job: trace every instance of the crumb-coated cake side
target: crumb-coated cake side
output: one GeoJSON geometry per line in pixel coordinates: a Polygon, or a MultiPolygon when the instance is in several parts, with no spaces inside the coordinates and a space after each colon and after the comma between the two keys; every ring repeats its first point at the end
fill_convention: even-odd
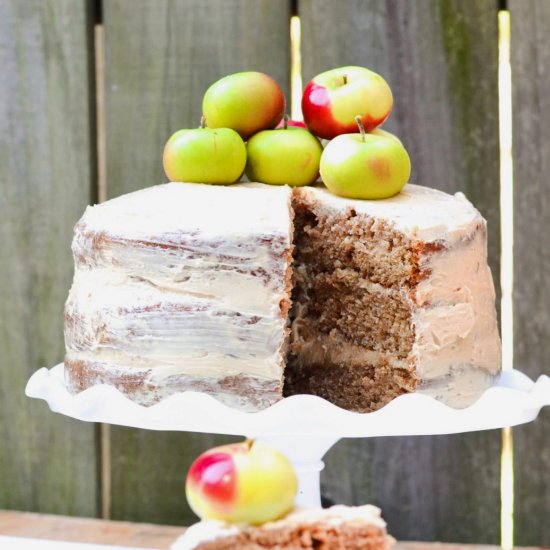
{"type": "Polygon", "coordinates": [[[344,549],[349,550],[388,550],[395,541],[387,532],[385,523],[381,517],[379,508],[369,505],[354,507],[336,505],[326,509],[302,509],[294,511],[283,519],[267,523],[258,527],[231,525],[216,521],[203,521],[191,526],[183,537],[172,546],[173,550],[251,550],[271,549],[286,550],[311,549],[322,550],[344,549]]]}
{"type": "Polygon", "coordinates": [[[164,184],[126,195],[87,209],[76,227],[73,242],[75,277],[65,308],[66,383],[74,393],[97,383],[110,383],[141,404],[150,405],[173,393],[189,390],[211,393],[227,404],[247,410],[265,408],[282,397],[284,355],[290,289],[292,228],[289,188],[281,187],[267,194],[255,188],[240,186],[231,188],[190,184],[164,184]]]}
{"type": "Polygon", "coordinates": [[[409,184],[402,193],[385,201],[364,201],[339,198],[319,187],[295,189],[293,200],[295,215],[295,248],[291,321],[292,328],[286,371],[285,394],[312,393],[323,397],[344,408],[364,412],[376,410],[398,395],[414,391],[427,393],[454,407],[466,407],[480,396],[500,369],[500,345],[494,304],[495,296],[491,274],[486,259],[486,224],[477,210],[460,194],[452,196],[439,191],[409,184]]]}

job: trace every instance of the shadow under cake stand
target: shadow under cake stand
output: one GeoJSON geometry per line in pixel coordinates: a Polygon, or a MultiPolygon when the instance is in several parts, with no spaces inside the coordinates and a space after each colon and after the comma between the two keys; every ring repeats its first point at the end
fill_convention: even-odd
{"type": "Polygon", "coordinates": [[[63,365],[59,364],[51,369],[43,368],[35,372],[27,382],[26,396],[45,400],[52,411],[84,421],[97,422],[162,431],[182,431],[245,436],[266,442],[282,451],[292,462],[298,475],[299,487],[297,505],[320,507],[320,473],[324,465],[321,458],[341,438],[448,434],[492,429],[513,426],[533,421],[543,406],[550,405],[550,378],[544,374],[535,382],[518,370],[504,371],[474,404],[464,409],[453,409],[427,396],[415,393],[399,396],[381,409],[371,413],[355,413],[340,408],[319,397],[308,395],[298,395],[286,398],[259,412],[242,412],[226,406],[211,396],[196,392],[189,392],[173,395],[150,407],[141,406],[129,399],[112,386],[97,385],[75,395],[68,392],[64,383],[63,365]]]}

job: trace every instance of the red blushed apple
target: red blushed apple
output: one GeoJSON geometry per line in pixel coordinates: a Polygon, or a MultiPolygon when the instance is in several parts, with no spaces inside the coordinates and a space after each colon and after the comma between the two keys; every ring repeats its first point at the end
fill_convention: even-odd
{"type": "MultiPolygon", "coordinates": [[[[286,120],[286,126],[302,128],[307,129],[305,122],[291,119],[286,120]]],[[[285,121],[284,119],[279,122],[275,129],[278,129],[285,128],[285,121]]]]}
{"type": "Polygon", "coordinates": [[[230,512],[236,497],[237,489],[237,482],[236,469],[230,453],[226,452],[216,452],[214,451],[201,457],[201,459],[194,462],[188,474],[187,483],[190,492],[195,488],[200,487],[200,491],[204,500],[210,502],[212,506],[219,510],[221,513],[230,512]]]}
{"type": "Polygon", "coordinates": [[[217,447],[200,455],[191,466],[186,479],[186,494],[189,504],[194,512],[203,519],[214,519],[236,523],[260,524],[282,517],[292,509],[297,491],[297,480],[293,467],[282,453],[261,443],[249,441],[217,447]]]}
{"type": "Polygon", "coordinates": [[[230,128],[238,132],[245,141],[251,136],[261,130],[274,128],[283,118],[285,107],[285,99],[283,91],[277,82],[270,76],[260,72],[249,71],[232,74],[224,77],[212,84],[205,93],[203,100],[203,114],[206,120],[206,125],[210,128],[230,128]]]}
{"type": "Polygon", "coordinates": [[[380,125],[389,117],[393,104],[393,98],[389,85],[380,75],[366,68],[354,66],[346,66],[321,73],[315,77],[307,84],[302,97],[302,110],[307,127],[316,135],[325,139],[331,139],[339,135],[358,132],[355,120],[356,115],[360,115],[365,131],[369,132],[380,125]]]}

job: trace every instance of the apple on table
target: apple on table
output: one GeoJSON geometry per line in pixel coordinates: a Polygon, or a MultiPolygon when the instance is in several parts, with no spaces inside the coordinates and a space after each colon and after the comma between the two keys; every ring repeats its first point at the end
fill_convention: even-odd
{"type": "Polygon", "coordinates": [[[342,134],[358,132],[355,120],[356,115],[360,115],[364,129],[368,132],[381,125],[390,115],[393,104],[393,96],[389,86],[382,76],[367,68],[355,66],[346,66],[324,72],[313,78],[305,87],[302,98],[302,110],[307,127],[316,135],[325,139],[331,139],[342,134]]]}
{"type": "Polygon", "coordinates": [[[411,166],[409,155],[399,139],[394,135],[386,131],[381,130],[367,134],[361,124],[361,117],[357,115],[356,122],[360,130],[360,134],[343,134],[331,140],[325,148],[320,163],[320,171],[323,182],[330,191],[337,195],[350,198],[363,199],[381,199],[390,197],[400,192],[410,178],[411,166]]]}
{"type": "Polygon", "coordinates": [[[245,141],[254,134],[262,130],[274,128],[282,119],[285,111],[285,99],[283,91],[277,82],[269,75],[254,71],[247,71],[228,75],[213,83],[207,90],[203,98],[203,114],[206,120],[206,125],[211,128],[230,128],[238,132],[245,141]]]}
{"type": "Polygon", "coordinates": [[[322,151],[322,146],[318,139],[305,128],[300,126],[287,124],[287,116],[281,128],[258,132],[249,139],[246,145],[247,149],[247,161],[245,172],[250,181],[279,185],[302,186],[310,184],[316,181],[319,175],[319,168],[322,151]]]}
{"type": "Polygon", "coordinates": [[[192,510],[202,519],[212,519],[235,523],[245,523],[256,525],[283,517],[293,508],[297,490],[297,479],[293,467],[283,454],[263,443],[248,440],[243,442],[216,447],[200,455],[192,464],[186,479],[186,496],[192,510]]]}
{"type": "Polygon", "coordinates": [[[246,147],[242,139],[236,131],[228,128],[221,128],[213,129],[204,127],[204,117],[199,128],[179,130],[170,137],[165,145],[163,156],[163,166],[169,181],[182,182],[219,184],[230,184],[236,182],[243,173],[246,163],[246,147]]]}

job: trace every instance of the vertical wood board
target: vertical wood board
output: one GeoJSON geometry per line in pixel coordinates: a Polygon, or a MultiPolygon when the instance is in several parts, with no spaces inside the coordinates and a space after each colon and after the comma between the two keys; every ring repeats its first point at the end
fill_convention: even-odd
{"type": "MultiPolygon", "coordinates": [[[[550,374],[550,250],[546,236],[550,229],[550,38],[548,31],[550,24],[550,4],[543,0],[511,0],[509,4],[511,23],[511,55],[513,94],[514,227],[514,365],[535,380],[540,374],[550,374]]],[[[516,544],[550,546],[550,411],[544,410],[536,422],[515,429],[516,544]]]]}
{"type": "Polygon", "coordinates": [[[24,397],[24,389],[29,376],[39,367],[51,367],[63,359],[63,306],[72,279],[72,262],[70,247],[73,226],[90,200],[95,173],[92,64],[88,4],[83,0],[0,0],[0,64],[2,71],[0,92],[0,349],[0,508],[94,516],[97,512],[96,448],[94,426],[52,414],[44,403],[24,397]]]}
{"type": "MultiPolygon", "coordinates": [[[[402,139],[410,154],[413,168],[411,181],[450,192],[463,191],[488,220],[490,262],[496,287],[499,279],[499,250],[498,35],[497,5],[493,0],[474,2],[419,0],[412,2],[365,0],[299,0],[298,7],[302,23],[302,63],[305,83],[318,73],[338,66],[359,65],[371,68],[386,78],[394,93],[394,110],[386,126],[402,139]]],[[[461,435],[408,438],[381,438],[373,440],[351,440],[340,443],[328,456],[323,480],[324,494],[335,502],[358,503],[372,502],[381,506],[394,536],[402,540],[433,540],[490,543],[499,542],[499,468],[500,434],[495,431],[461,435]]]]}
{"type": "MultiPolygon", "coordinates": [[[[290,2],[267,0],[241,0],[229,2],[221,0],[111,0],[104,4],[107,191],[109,197],[167,181],[162,170],[162,152],[165,141],[176,129],[197,127],[201,115],[202,97],[209,85],[222,76],[243,70],[257,70],[270,74],[280,83],[289,98],[289,32],[290,2]]],[[[150,433],[139,430],[112,428],[112,518],[188,524],[197,520],[187,506],[183,489],[185,474],[192,460],[202,451],[229,438],[181,433],[150,433]]]]}

